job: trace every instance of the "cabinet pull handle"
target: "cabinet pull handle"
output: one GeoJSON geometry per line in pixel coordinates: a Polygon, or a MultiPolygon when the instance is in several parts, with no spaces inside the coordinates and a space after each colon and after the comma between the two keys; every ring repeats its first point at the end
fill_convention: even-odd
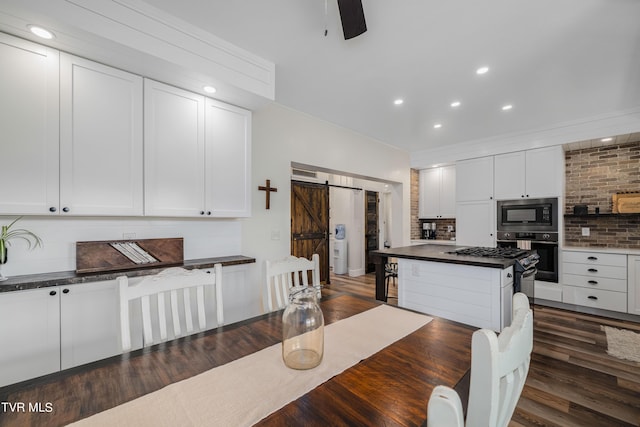
{"type": "Polygon", "coordinates": [[[598,258],[594,256],[590,256],[586,259],[591,260],[598,260],[598,258]]]}
{"type": "Polygon", "coordinates": [[[599,299],[595,296],[588,296],[588,299],[594,300],[598,300],[599,299]]]}
{"type": "Polygon", "coordinates": [[[57,292],[55,291],[50,291],[49,295],[54,296],[55,296],[57,292]]]}
{"type": "Polygon", "coordinates": [[[66,288],[62,291],[64,294],[68,294],[70,291],[70,290],[66,288]]]}
{"type": "Polygon", "coordinates": [[[590,272],[598,272],[598,270],[594,268],[591,268],[587,270],[590,272]]]}
{"type": "Polygon", "coordinates": [[[595,285],[599,283],[598,282],[594,280],[589,280],[588,283],[591,284],[595,285]]]}
{"type": "Polygon", "coordinates": [[[57,210],[57,208],[55,207],[50,207],[49,210],[51,212],[56,212],[57,210]]]}

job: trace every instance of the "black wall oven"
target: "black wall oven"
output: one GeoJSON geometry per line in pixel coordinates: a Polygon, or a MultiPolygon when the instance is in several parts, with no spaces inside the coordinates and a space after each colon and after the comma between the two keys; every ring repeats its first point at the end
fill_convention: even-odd
{"type": "Polygon", "coordinates": [[[543,199],[532,199],[497,201],[497,246],[502,247],[515,247],[526,249],[536,250],[540,257],[537,268],[535,279],[545,281],[558,283],[558,205],[557,198],[545,198],[543,199]]]}

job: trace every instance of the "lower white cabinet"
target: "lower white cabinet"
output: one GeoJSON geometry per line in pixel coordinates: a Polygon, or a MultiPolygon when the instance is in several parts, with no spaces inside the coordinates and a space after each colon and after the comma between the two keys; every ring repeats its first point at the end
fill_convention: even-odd
{"type": "Polygon", "coordinates": [[[585,251],[563,251],[562,274],[563,295],[561,300],[565,303],[613,311],[627,312],[627,255],[585,251]]]}
{"type": "Polygon", "coordinates": [[[494,231],[496,226],[495,213],[495,201],[491,200],[480,200],[482,201],[460,202],[456,203],[456,240],[458,245],[491,247],[495,247],[495,236],[494,231]]]}
{"type": "Polygon", "coordinates": [[[0,294],[0,340],[2,347],[0,354],[0,387],[114,355],[120,353],[118,324],[116,280],[36,289],[32,290],[5,292],[0,294]]]}
{"type": "Polygon", "coordinates": [[[640,256],[636,255],[628,255],[628,313],[636,315],[640,315],[640,256]]]}

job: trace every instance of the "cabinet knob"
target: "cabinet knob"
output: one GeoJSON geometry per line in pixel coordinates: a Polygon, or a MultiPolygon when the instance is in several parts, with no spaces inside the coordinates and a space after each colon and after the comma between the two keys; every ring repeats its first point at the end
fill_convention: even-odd
{"type": "Polygon", "coordinates": [[[67,288],[66,288],[62,291],[64,294],[67,294],[71,291],[67,288]]]}
{"type": "Polygon", "coordinates": [[[65,213],[70,211],[71,210],[67,207],[63,207],[62,211],[65,212],[65,213]]]}
{"type": "Polygon", "coordinates": [[[522,195],[521,194],[521,198],[524,198],[526,196],[522,195]]]}
{"type": "Polygon", "coordinates": [[[206,213],[204,211],[200,211],[200,215],[204,215],[206,213]]]}
{"type": "Polygon", "coordinates": [[[51,212],[56,212],[57,210],[57,208],[55,207],[50,207],[49,210],[51,212]]]}
{"type": "Polygon", "coordinates": [[[492,200],[493,200],[493,196],[490,196],[489,199],[492,200]]]}
{"type": "Polygon", "coordinates": [[[211,211],[207,211],[207,215],[211,215],[213,213],[211,211]]]}
{"type": "Polygon", "coordinates": [[[528,194],[526,196],[527,198],[530,197],[528,194]]]}
{"type": "Polygon", "coordinates": [[[54,296],[58,293],[55,291],[50,291],[49,295],[54,296]]]}

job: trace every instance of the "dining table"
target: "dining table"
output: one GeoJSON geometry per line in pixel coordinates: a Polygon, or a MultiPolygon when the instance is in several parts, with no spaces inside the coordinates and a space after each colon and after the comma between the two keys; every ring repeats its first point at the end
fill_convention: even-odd
{"type": "MultiPolygon", "coordinates": [[[[282,342],[282,311],[276,311],[200,333],[128,352],[102,360],[0,388],[0,426],[61,426],[80,421],[81,425],[91,425],[94,418],[134,403],[137,420],[144,419],[146,413],[171,419],[171,406],[145,406],[146,399],[173,387],[225,367],[239,366],[234,364],[282,342]]],[[[430,317],[428,322],[332,376],[321,381],[309,391],[291,398],[282,406],[272,408],[264,417],[248,424],[266,426],[337,426],[341,425],[416,426],[423,425],[427,418],[427,405],[432,389],[438,385],[446,385],[458,391],[466,408],[471,360],[471,337],[476,328],[437,317],[430,317]]],[[[379,301],[343,292],[332,292],[319,301],[327,328],[381,306],[392,307],[379,301]]],[[[394,325],[377,324],[357,339],[365,342],[394,325]]],[[[191,409],[187,394],[182,405],[185,411],[198,411],[196,398],[191,409]]],[[[177,423],[183,425],[197,425],[196,418],[187,417],[177,423]]],[[[329,362],[327,354],[321,364],[329,362]]],[[[393,310],[409,311],[395,306],[393,310]]],[[[235,372],[242,377],[245,372],[235,372]]],[[[217,425],[213,422],[201,425],[217,425]]]]}

